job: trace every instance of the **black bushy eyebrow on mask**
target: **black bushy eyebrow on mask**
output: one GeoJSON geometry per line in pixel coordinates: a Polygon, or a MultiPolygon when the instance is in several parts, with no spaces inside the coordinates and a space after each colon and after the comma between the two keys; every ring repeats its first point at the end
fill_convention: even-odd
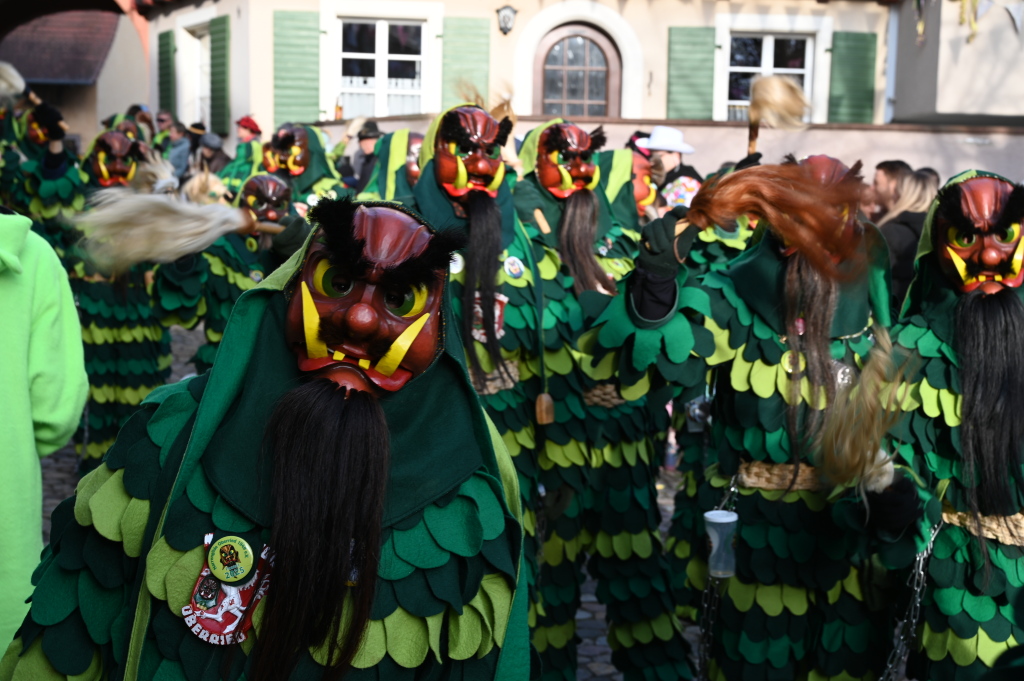
{"type": "Polygon", "coordinates": [[[964,214],[962,206],[962,191],[959,184],[954,184],[941,189],[938,196],[939,204],[936,211],[936,217],[946,221],[961,233],[973,233],[977,231],[971,219],[964,214]]]}
{"type": "Polygon", "coordinates": [[[426,248],[421,254],[391,266],[385,270],[385,277],[389,286],[394,286],[398,288],[424,286],[429,284],[437,278],[439,273],[448,270],[453,253],[465,247],[468,237],[460,231],[449,230],[434,233],[426,248]]]}
{"type": "Polygon", "coordinates": [[[591,142],[588,150],[592,152],[597,152],[606,144],[607,138],[602,125],[597,128],[590,133],[589,132],[591,142]]]}
{"type": "Polygon", "coordinates": [[[994,227],[992,231],[997,233],[1009,231],[1010,226],[1014,224],[1020,224],[1024,219],[1024,185],[1015,185],[1008,198],[1000,218],[994,227]]]}
{"type": "Polygon", "coordinates": [[[507,142],[513,128],[513,123],[506,115],[499,123],[498,132],[495,140],[495,144],[500,147],[504,147],[507,142]]]}
{"type": "Polygon", "coordinates": [[[354,234],[354,218],[360,205],[348,198],[343,199],[321,201],[309,211],[309,221],[319,227],[322,231],[328,257],[332,265],[340,267],[351,277],[361,277],[373,265],[364,255],[365,240],[356,238],[354,234]]]}
{"type": "Polygon", "coordinates": [[[443,138],[456,143],[460,149],[467,150],[474,145],[469,133],[461,124],[459,120],[459,114],[455,111],[451,111],[442,119],[440,133],[443,138]]]}

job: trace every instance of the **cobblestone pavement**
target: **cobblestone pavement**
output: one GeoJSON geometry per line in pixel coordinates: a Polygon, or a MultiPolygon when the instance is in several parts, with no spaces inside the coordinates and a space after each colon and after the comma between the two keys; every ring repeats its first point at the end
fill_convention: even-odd
{"type": "MultiPolygon", "coordinates": [[[[594,581],[588,581],[583,588],[582,607],[577,616],[578,632],[582,640],[578,648],[579,662],[577,679],[581,681],[621,681],[622,677],[611,664],[611,652],[608,646],[604,619],[605,607],[596,601],[594,581]]],[[[69,446],[42,460],[44,492],[44,542],[49,540],[50,516],[54,508],[64,499],[72,495],[77,484],[76,461],[73,447],[69,446]]],[[[172,330],[174,361],[171,380],[176,381],[191,374],[194,370],[187,362],[202,341],[202,326],[190,332],[176,327],[172,330]]],[[[663,519],[662,530],[666,529],[671,515],[678,476],[672,472],[664,472],[658,484],[659,504],[663,519]]],[[[684,631],[695,651],[696,645],[697,627],[690,626],[684,631]]]]}

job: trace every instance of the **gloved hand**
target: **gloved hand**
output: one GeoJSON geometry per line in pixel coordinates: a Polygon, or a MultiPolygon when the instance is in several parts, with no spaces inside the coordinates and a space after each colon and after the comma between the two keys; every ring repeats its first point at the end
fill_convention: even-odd
{"type": "Polygon", "coordinates": [[[660,218],[649,223],[643,228],[640,252],[638,256],[638,267],[656,276],[674,278],[679,269],[680,259],[685,257],[700,230],[695,225],[689,225],[677,238],[676,226],[679,221],[685,219],[688,209],[683,206],[677,206],[660,218]]]}
{"type": "Polygon", "coordinates": [[[734,166],[734,170],[737,171],[750,167],[759,166],[762,155],[760,152],[756,152],[745,157],[734,166]]]}
{"type": "Polygon", "coordinates": [[[35,121],[45,132],[49,140],[54,141],[63,140],[66,134],[60,123],[63,119],[62,114],[54,107],[44,102],[34,108],[32,112],[32,116],[35,121]]]}
{"type": "Polygon", "coordinates": [[[304,218],[292,215],[286,215],[278,220],[278,224],[283,225],[286,230],[272,236],[271,242],[274,253],[285,259],[289,257],[304,244],[311,228],[304,218]]]}

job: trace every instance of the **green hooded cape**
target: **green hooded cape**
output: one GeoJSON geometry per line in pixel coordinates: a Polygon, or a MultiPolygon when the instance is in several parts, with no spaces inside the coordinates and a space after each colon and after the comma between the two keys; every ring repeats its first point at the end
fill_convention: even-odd
{"type": "MultiPolygon", "coordinates": [[[[272,519],[269,457],[261,457],[262,428],[279,396],[300,382],[296,361],[284,338],[288,292],[308,250],[308,244],[258,287],[246,292],[234,307],[215,366],[205,375],[157,390],[127,424],[103,465],[83,480],[75,497],[64,502],[54,514],[53,541],[36,572],[32,610],[0,665],[0,679],[150,679],[243,678],[255,637],[235,647],[209,645],[190,633],[180,616],[204,561],[203,533],[241,536],[256,548],[269,540],[272,519]]],[[[507,452],[476,400],[463,365],[461,343],[452,329],[446,304],[443,349],[430,369],[381,402],[390,429],[392,467],[385,505],[383,542],[377,594],[369,626],[347,679],[414,679],[429,669],[459,679],[525,679],[528,667],[524,601],[516,587],[521,553],[521,532],[517,485],[507,452]]],[[[313,650],[301,657],[292,679],[320,679],[325,651],[313,650]]],[[[253,615],[257,640],[262,607],[258,604],[253,615]]]]}

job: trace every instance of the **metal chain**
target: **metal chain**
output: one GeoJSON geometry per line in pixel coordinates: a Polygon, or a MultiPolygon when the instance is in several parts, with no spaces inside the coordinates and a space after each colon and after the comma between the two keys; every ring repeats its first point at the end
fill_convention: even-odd
{"type": "Polygon", "coordinates": [[[913,570],[907,582],[911,592],[911,599],[904,617],[897,622],[894,633],[894,646],[888,658],[885,672],[880,681],[900,681],[916,634],[916,628],[920,615],[920,606],[927,583],[926,567],[934,547],[935,540],[943,524],[941,520],[932,530],[927,547],[916,556],[913,570]]]}
{"type": "Polygon", "coordinates": [[[700,634],[698,648],[697,681],[708,681],[714,627],[720,602],[719,584],[721,580],[708,575],[707,584],[703,592],[701,601],[700,634]]]}
{"type": "MultiPolygon", "coordinates": [[[[721,599],[719,588],[722,581],[708,574],[706,585],[701,597],[700,633],[698,652],[697,681],[708,681],[714,628],[721,599]]],[[[738,474],[732,477],[726,492],[721,501],[713,510],[733,510],[735,506],[735,499],[738,488],[738,474]]]]}

